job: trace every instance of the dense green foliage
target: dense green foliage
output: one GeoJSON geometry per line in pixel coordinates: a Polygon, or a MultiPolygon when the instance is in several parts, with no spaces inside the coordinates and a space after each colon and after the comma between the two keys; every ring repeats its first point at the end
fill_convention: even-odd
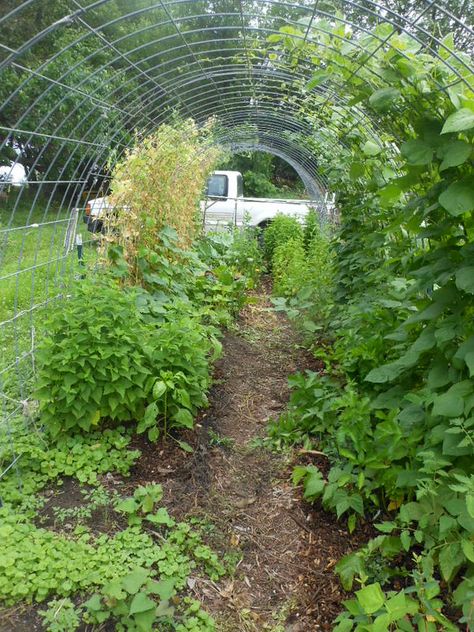
{"type": "Polygon", "coordinates": [[[287,198],[301,198],[306,197],[302,182],[292,167],[281,159],[268,153],[260,152],[250,152],[243,154],[235,154],[217,166],[222,169],[236,170],[242,172],[244,185],[244,196],[248,197],[287,198]]]}
{"type": "MultiPolygon", "coordinates": [[[[313,86],[341,72],[349,91],[376,117],[383,131],[378,137],[347,113],[338,133],[347,125],[346,144],[335,157],[332,142],[337,136],[329,124],[335,108],[315,92],[308,97],[306,115],[315,107],[321,131],[313,140],[322,168],[336,192],[340,223],[334,241],[335,275],[330,294],[325,299],[331,310],[325,320],[326,332],[313,342],[317,355],[325,361],[325,371],[294,376],[289,411],[270,430],[276,442],[304,442],[324,451],[332,465],[327,481],[313,466],[297,469],[294,480],[303,482],[306,497],[347,518],[350,531],[362,517],[379,516],[381,534],[360,551],[339,562],[337,569],[346,588],[361,586],[340,617],[336,630],[456,630],[458,624],[471,629],[474,611],[474,424],[473,338],[474,289],[473,247],[474,174],[473,163],[474,101],[471,93],[439,59],[416,55],[419,46],[406,34],[391,38],[391,47],[377,46],[375,54],[360,67],[361,53],[352,47],[351,34],[328,29],[324,59],[325,75],[315,74],[313,86]],[[452,85],[447,93],[436,89],[433,77],[452,85]],[[405,590],[393,591],[392,578],[403,578],[405,590]],[[397,141],[400,153],[391,151],[397,141]]],[[[313,53],[321,56],[321,48],[294,46],[290,28],[272,38],[285,61],[298,64],[313,53]]],[[[311,318],[311,307],[302,299],[279,304],[298,320],[311,318]]],[[[443,51],[442,55],[463,73],[461,62],[443,51]]],[[[392,33],[388,25],[376,27],[376,35],[392,33]]],[[[294,249],[295,258],[300,259],[301,249],[294,249]]],[[[445,46],[454,47],[448,35],[445,46]]]]}
{"type": "MultiPolygon", "coordinates": [[[[0,599],[9,604],[24,600],[35,601],[101,590],[83,609],[64,609],[64,627],[85,615],[90,622],[112,618],[120,630],[145,630],[153,618],[166,630],[214,631],[214,621],[197,604],[182,597],[188,575],[198,570],[214,580],[225,572],[224,566],[187,523],[177,523],[159,503],[163,494],[160,486],[137,487],[130,497],[108,496],[103,488],[84,493],[84,504],[54,512],[56,530],[39,527],[36,522],[46,499],[37,495],[42,488],[64,477],[76,477],[83,483],[97,485],[100,475],[113,472],[125,475],[141,453],[127,449],[134,432],[147,432],[150,440],[171,435],[186,452],[193,449],[175,433],[180,428],[192,429],[194,412],[207,404],[211,362],[220,354],[217,324],[230,324],[233,315],[245,301],[245,292],[257,277],[260,258],[255,235],[249,233],[202,238],[191,253],[178,249],[176,232],[167,228],[155,251],[164,259],[180,254],[181,262],[162,266],[162,277],[148,278],[145,287],[130,287],[123,271],[128,268],[117,249],[104,276],[80,279],[73,295],[53,311],[37,356],[39,410],[46,432],[25,432],[20,422],[9,443],[12,455],[21,455],[22,480],[19,488],[15,470],[0,481],[2,549],[0,599]],[[87,522],[98,508],[129,523],[114,535],[92,534],[87,522]],[[147,570],[146,588],[125,594],[109,591],[126,579],[138,567],[147,570]],[[174,603],[167,605],[156,590],[156,583],[168,581],[174,603]],[[141,593],[142,611],[133,600],[141,593]],[[74,524],[73,532],[64,530],[74,524]]],[[[43,617],[52,630],[61,630],[49,609],[43,617]]]]}
{"type": "Polygon", "coordinates": [[[303,241],[303,230],[300,224],[294,218],[282,214],[275,216],[275,218],[264,231],[264,252],[268,265],[272,265],[275,248],[284,246],[289,240],[303,241]]]}
{"type": "MultiPolygon", "coordinates": [[[[37,401],[28,403],[29,429],[19,418],[12,421],[1,457],[8,465],[18,459],[22,470],[13,467],[0,480],[2,555],[0,561],[0,600],[7,604],[53,598],[52,606],[43,612],[45,626],[54,632],[74,629],[81,618],[98,626],[109,619],[117,630],[149,630],[153,621],[164,630],[210,632],[216,628],[212,619],[185,593],[190,572],[216,580],[227,570],[197,531],[185,522],[177,523],[160,504],[162,493],[160,485],[138,486],[126,497],[101,485],[110,475],[127,476],[141,453],[128,447],[135,434],[146,433],[149,441],[174,440],[186,453],[194,450],[183,438],[179,430],[193,430],[195,412],[206,406],[212,366],[221,351],[219,327],[229,325],[246,300],[246,292],[257,281],[262,262],[255,234],[247,229],[240,233],[201,237],[192,243],[163,222],[163,213],[131,239],[114,228],[103,240],[100,258],[93,270],[85,268],[70,290],[70,296],[52,305],[42,329],[35,361],[37,401]],[[54,517],[54,528],[44,526],[44,505],[65,477],[95,487],[82,489],[82,504],[48,509],[54,517]],[[93,528],[94,513],[102,511],[111,530],[102,533],[93,528]],[[100,591],[77,608],[70,602],[58,602],[58,597],[87,599],[96,590],[100,591]],[[141,573],[144,582],[128,591],[133,574],[141,573]]],[[[201,191],[206,175],[189,161],[185,167],[192,172],[187,180],[183,169],[183,181],[201,191]]],[[[153,206],[164,192],[157,185],[141,201],[153,206]]],[[[137,188],[140,171],[131,170],[122,191],[137,188]]],[[[182,211],[178,197],[169,199],[169,213],[182,211]]],[[[195,213],[188,200],[182,216],[193,217],[195,213]]],[[[143,144],[140,150],[150,152],[152,142],[143,144]]],[[[189,156],[197,149],[189,138],[189,156]]]]}
{"type": "Polygon", "coordinates": [[[294,217],[277,216],[265,233],[266,252],[271,253],[271,265],[274,283],[273,291],[275,295],[274,302],[276,309],[287,312],[293,319],[300,315],[305,315],[299,322],[304,333],[310,336],[320,326],[319,322],[327,317],[333,301],[334,269],[334,256],[327,229],[321,228],[316,212],[310,210],[303,228],[294,217]]]}
{"type": "Polygon", "coordinates": [[[153,325],[144,322],[137,305],[137,292],[121,290],[115,281],[107,283],[101,279],[82,283],[72,299],[57,309],[48,324],[49,334],[42,340],[38,353],[38,388],[36,393],[41,402],[42,420],[54,438],[62,433],[80,430],[88,431],[96,429],[103,419],[122,421],[144,419],[138,426],[138,432],[148,427],[156,427],[157,416],[165,422],[192,428],[192,413],[207,402],[204,395],[210,381],[208,356],[218,345],[213,328],[201,324],[199,320],[187,314],[179,315],[174,310],[164,322],[153,325]]]}

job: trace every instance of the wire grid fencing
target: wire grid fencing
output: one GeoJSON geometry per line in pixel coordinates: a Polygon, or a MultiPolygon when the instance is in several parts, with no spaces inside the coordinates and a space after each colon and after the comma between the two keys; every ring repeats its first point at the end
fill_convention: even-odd
{"type": "MultiPolygon", "coordinates": [[[[472,87],[473,7],[464,0],[331,0],[302,0],[298,2],[269,0],[3,0],[0,7],[0,480],[13,469],[22,483],[16,437],[30,433],[36,421],[35,405],[30,396],[35,369],[34,350],[49,308],[70,293],[75,278],[81,276],[81,253],[87,265],[94,261],[97,240],[82,221],[87,201],[106,194],[112,166],[130,146],[179,113],[203,125],[212,116],[219,124],[216,141],[232,151],[263,150],[281,157],[294,167],[312,196],[322,208],[327,184],[318,171],[318,159],[307,140],[320,131],[313,121],[302,116],[307,92],[304,87],[314,72],[314,64],[282,69],[269,56],[267,41],[283,27],[298,30],[295,38],[323,50],[330,45],[325,37],[328,22],[353,31],[352,44],[367,55],[353,74],[361,76],[369,58],[382,48],[390,48],[397,33],[408,33],[421,49],[442,60],[453,78],[451,85],[438,85],[443,91],[460,82],[472,87]],[[378,43],[365,51],[364,42],[369,33],[378,43]],[[443,36],[452,31],[455,48],[443,36]]],[[[348,79],[341,74],[310,90],[319,95],[321,111],[328,104],[340,113],[330,124],[329,132],[344,146],[345,113],[379,140],[378,122],[361,105],[351,104],[345,90],[348,79]]]]}

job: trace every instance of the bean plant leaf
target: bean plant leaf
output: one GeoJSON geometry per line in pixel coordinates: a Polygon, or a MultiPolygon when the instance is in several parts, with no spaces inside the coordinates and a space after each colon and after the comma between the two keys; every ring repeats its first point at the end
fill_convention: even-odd
{"type": "Polygon", "coordinates": [[[131,497],[123,500],[119,502],[115,505],[115,509],[119,512],[123,513],[132,514],[136,512],[138,508],[138,503],[131,497]]]}
{"type": "Polygon", "coordinates": [[[466,503],[467,511],[470,517],[474,519],[474,494],[470,493],[472,494],[467,494],[466,499],[466,503]]]}
{"type": "Polygon", "coordinates": [[[126,598],[127,594],[124,591],[122,582],[118,579],[112,581],[108,584],[104,586],[103,591],[105,595],[109,598],[120,600],[126,598]]]}
{"type": "Polygon", "coordinates": [[[406,597],[404,592],[400,592],[385,602],[385,606],[390,616],[390,621],[397,621],[407,614],[408,610],[406,597]]]}
{"type": "Polygon", "coordinates": [[[461,544],[462,550],[467,559],[471,562],[474,562],[474,545],[470,540],[464,539],[461,542],[461,544]]]}
{"type": "Polygon", "coordinates": [[[363,145],[362,149],[364,153],[368,156],[374,156],[378,155],[381,151],[382,150],[380,146],[374,142],[369,140],[363,145]]]}
{"type": "Polygon", "coordinates": [[[315,468],[308,472],[304,480],[304,497],[308,500],[313,500],[320,496],[323,491],[325,486],[325,482],[323,478],[321,473],[315,468]]]}
{"type": "MultiPolygon", "coordinates": [[[[134,619],[136,626],[137,632],[148,632],[153,629],[153,625],[159,615],[160,604],[157,609],[150,609],[146,611],[134,614],[134,619]]],[[[166,613],[171,615],[172,617],[174,610],[172,610],[171,613],[166,613]]]]}
{"type": "Polygon", "coordinates": [[[433,415],[438,415],[451,418],[458,417],[464,412],[464,397],[472,393],[474,389],[474,385],[468,380],[464,380],[455,384],[445,392],[435,397],[433,405],[433,415]]]}
{"type": "Polygon", "coordinates": [[[192,453],[194,450],[190,444],[185,441],[181,440],[177,440],[177,443],[182,450],[189,453],[192,453]]]}
{"type": "Polygon", "coordinates": [[[471,182],[463,181],[451,183],[446,190],[439,196],[438,200],[442,207],[446,209],[450,215],[457,216],[474,209],[474,187],[471,182]]]}
{"type": "Polygon", "coordinates": [[[424,165],[428,164],[432,161],[434,152],[433,148],[425,142],[419,139],[415,139],[406,142],[401,147],[401,153],[406,159],[409,164],[414,165],[424,165]]]}
{"type": "Polygon", "coordinates": [[[461,108],[449,116],[445,122],[441,133],[443,134],[453,132],[457,132],[466,130],[470,129],[474,127],[474,111],[468,108],[461,108]]]}
{"type": "Polygon", "coordinates": [[[472,151],[472,146],[469,144],[461,140],[456,140],[449,144],[444,154],[442,162],[440,166],[440,172],[448,168],[458,166],[464,163],[469,157],[472,151]]]}
{"type": "Polygon", "coordinates": [[[401,367],[394,362],[389,364],[384,365],[371,370],[365,378],[366,381],[374,383],[382,383],[389,382],[393,380],[398,377],[401,371],[401,367]]]}
{"type": "Polygon", "coordinates": [[[470,294],[474,294],[474,266],[467,266],[457,270],[456,275],[456,286],[460,289],[470,294]]]}
{"type": "Polygon", "coordinates": [[[378,582],[369,585],[356,592],[356,598],[366,614],[373,614],[382,608],[385,600],[385,596],[378,582]]]}
{"type": "Polygon", "coordinates": [[[330,78],[331,74],[323,70],[320,70],[315,73],[309,81],[306,86],[307,90],[311,90],[316,87],[330,78]]]}
{"type": "Polygon", "coordinates": [[[178,425],[189,429],[193,429],[194,422],[192,414],[186,408],[180,408],[173,416],[174,420],[178,425]]]}
{"type": "Polygon", "coordinates": [[[167,388],[165,382],[161,380],[157,380],[154,385],[153,388],[153,397],[157,400],[166,392],[167,388]]]}
{"type": "Polygon", "coordinates": [[[352,553],[345,556],[336,564],[335,569],[338,574],[344,589],[347,590],[352,590],[353,582],[355,576],[364,573],[363,563],[360,557],[356,553],[352,553]]]}
{"type": "Polygon", "coordinates": [[[396,88],[392,87],[377,89],[369,98],[369,102],[371,106],[375,109],[379,111],[385,111],[389,109],[393,104],[401,95],[400,91],[396,88]]]}
{"type": "Polygon", "coordinates": [[[452,578],[457,567],[465,560],[460,546],[456,541],[443,547],[439,555],[439,562],[441,573],[444,579],[448,581],[452,578]]]}

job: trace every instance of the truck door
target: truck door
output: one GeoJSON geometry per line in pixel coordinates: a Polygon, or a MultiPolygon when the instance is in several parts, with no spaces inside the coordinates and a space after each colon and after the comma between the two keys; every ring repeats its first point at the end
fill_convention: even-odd
{"type": "Polygon", "coordinates": [[[229,179],[227,175],[223,174],[212,174],[208,180],[206,191],[206,198],[204,208],[205,215],[204,220],[206,230],[223,230],[230,224],[234,224],[235,218],[236,201],[228,198],[229,188],[229,179]]]}

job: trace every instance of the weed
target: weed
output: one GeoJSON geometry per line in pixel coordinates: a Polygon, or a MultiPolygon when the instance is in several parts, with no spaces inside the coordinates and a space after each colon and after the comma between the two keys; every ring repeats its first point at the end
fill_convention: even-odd
{"type": "Polygon", "coordinates": [[[64,599],[50,601],[46,610],[39,610],[42,620],[46,632],[73,632],[80,626],[80,612],[69,598],[62,598],[64,599]]]}
{"type": "Polygon", "coordinates": [[[209,446],[214,447],[221,447],[230,450],[234,448],[235,441],[232,438],[223,436],[218,433],[211,428],[208,430],[209,446]]]}

